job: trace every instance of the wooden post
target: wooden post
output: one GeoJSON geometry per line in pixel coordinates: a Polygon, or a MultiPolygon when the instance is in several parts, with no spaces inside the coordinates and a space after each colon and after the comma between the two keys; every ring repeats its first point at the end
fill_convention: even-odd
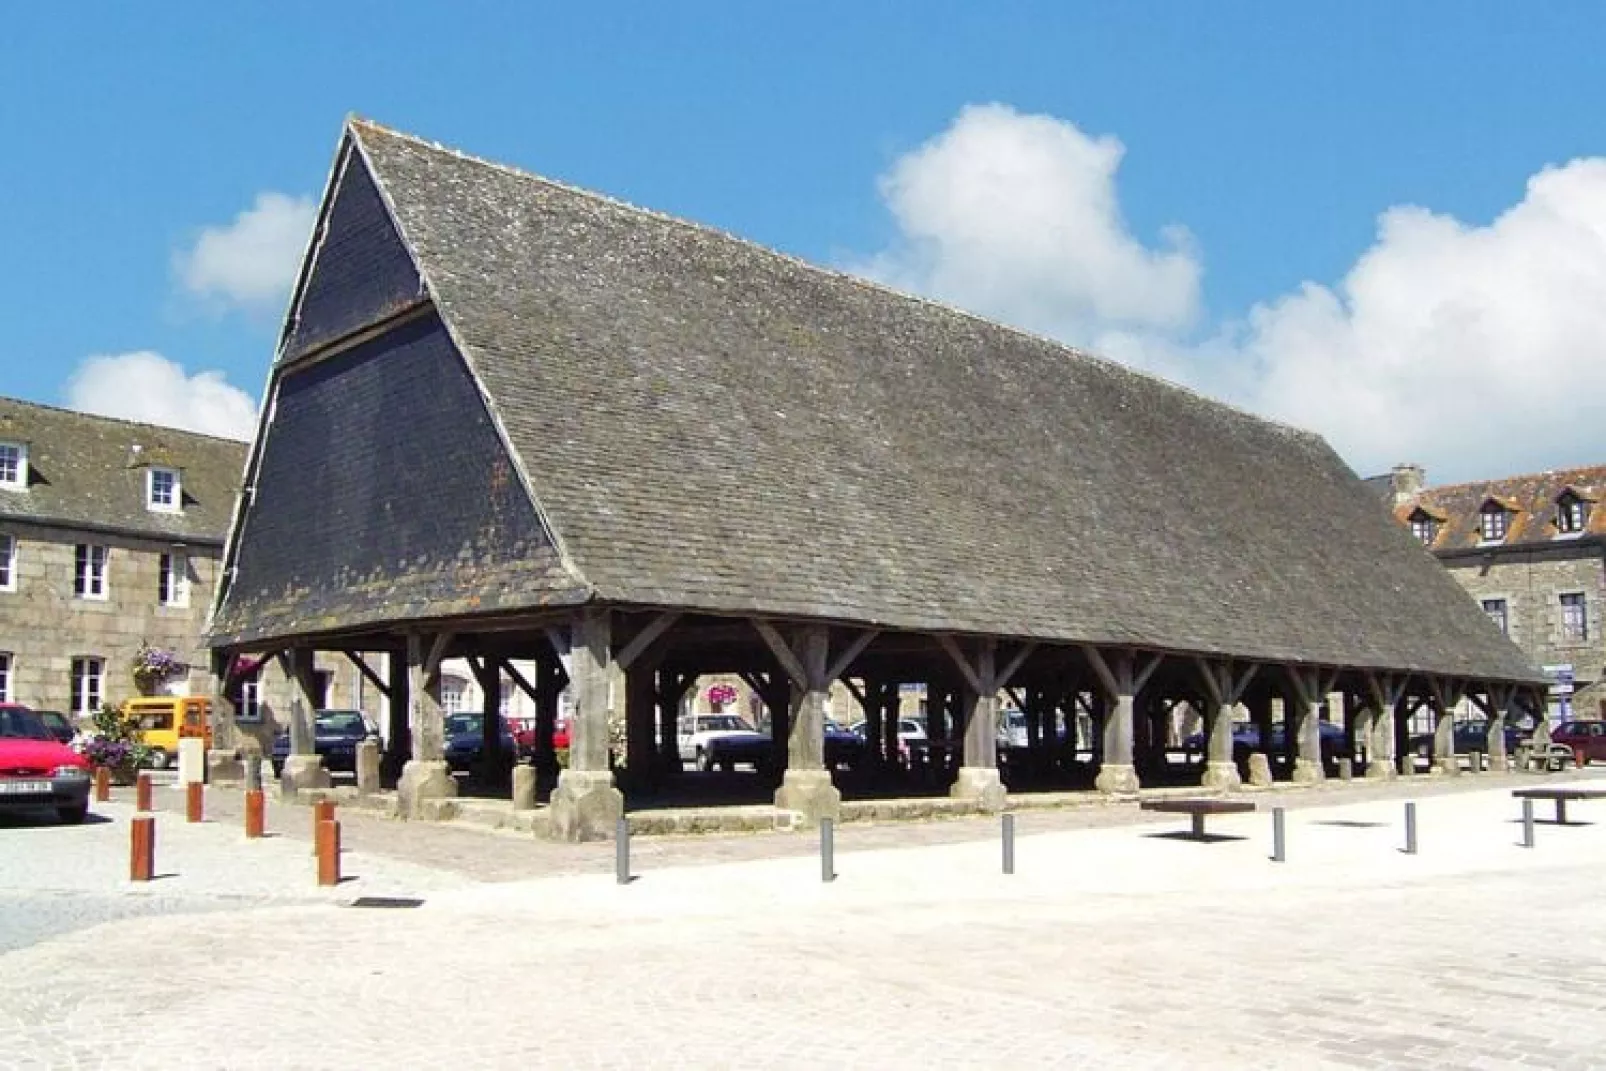
{"type": "Polygon", "coordinates": [[[316,841],[318,880],[319,886],[336,886],[341,882],[340,863],[340,825],[338,821],[331,819],[320,821],[317,826],[316,841]]]}
{"type": "Polygon", "coordinates": [[[152,782],[149,773],[140,772],[136,780],[136,812],[150,812],[152,808],[152,782]]]}
{"type": "Polygon", "coordinates": [[[107,767],[99,766],[94,769],[94,798],[96,802],[107,802],[110,797],[110,772],[107,767]]]}
{"type": "Polygon", "coordinates": [[[191,781],[186,784],[186,821],[190,823],[198,823],[203,820],[204,808],[204,783],[191,781]]]}
{"type": "Polygon", "coordinates": [[[130,880],[136,882],[148,882],[154,878],[155,824],[154,816],[147,814],[141,814],[134,817],[131,822],[130,880]]]}
{"type": "Polygon", "coordinates": [[[245,792],[245,836],[249,839],[261,838],[264,834],[265,804],[265,797],[262,789],[255,789],[245,792]]]}

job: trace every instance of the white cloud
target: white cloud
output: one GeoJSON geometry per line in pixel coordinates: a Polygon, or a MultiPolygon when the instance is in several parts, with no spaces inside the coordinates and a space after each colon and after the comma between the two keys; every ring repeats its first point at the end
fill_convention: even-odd
{"type": "Polygon", "coordinates": [[[1168,230],[1166,249],[1148,250],[1129,234],[1120,217],[1114,179],[1123,148],[1112,138],[1090,138],[1068,122],[989,106],[966,108],[948,131],[898,160],[880,182],[883,196],[901,231],[897,244],[857,269],[878,278],[1105,354],[1324,435],[1358,471],[1372,474],[1404,459],[1423,462],[1436,483],[1606,460],[1606,159],[1580,160],[1533,175],[1522,200],[1488,226],[1473,226],[1420,207],[1393,207],[1380,214],[1377,240],[1333,287],[1313,282],[1255,306],[1243,320],[1190,332],[1199,304],[1199,263],[1183,231],[1168,230]]]}
{"type": "Polygon", "coordinates": [[[901,230],[897,246],[854,269],[907,290],[924,293],[1037,331],[1067,337],[1109,325],[1183,329],[1191,324],[1198,310],[1200,268],[1184,228],[1166,228],[1161,249],[1148,248],[1130,233],[1121,215],[1115,180],[1125,147],[1113,137],[1090,137],[1068,122],[996,105],[966,106],[948,130],[899,159],[880,180],[880,191],[901,230]]]}
{"type": "Polygon", "coordinates": [[[229,225],[204,228],[192,247],[177,254],[173,265],[182,288],[196,296],[257,314],[278,312],[285,303],[315,221],[316,207],[312,199],[269,191],[258,194],[252,207],[241,212],[229,225]]]}
{"type": "Polygon", "coordinates": [[[227,383],[221,371],[204,371],[189,376],[180,365],[155,352],[143,351],[86,358],[73,373],[67,384],[68,407],[90,413],[179,428],[220,437],[248,440],[254,435],[257,410],[256,402],[244,391],[227,383]]]}

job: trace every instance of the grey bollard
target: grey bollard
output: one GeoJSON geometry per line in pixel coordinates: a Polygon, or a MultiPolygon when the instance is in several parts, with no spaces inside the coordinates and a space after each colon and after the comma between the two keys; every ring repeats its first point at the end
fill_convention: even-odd
{"type": "Polygon", "coordinates": [[[1015,816],[1011,813],[1007,813],[1002,816],[1002,865],[1003,875],[1014,875],[1014,850],[1015,816]]]}
{"type": "Polygon", "coordinates": [[[1273,835],[1274,839],[1272,861],[1277,862],[1286,862],[1286,846],[1285,813],[1283,808],[1277,807],[1272,810],[1273,822],[1273,835]]]}
{"type": "Polygon", "coordinates": [[[260,752],[252,751],[246,755],[244,762],[244,778],[246,791],[262,791],[262,771],[263,761],[260,752]]]}
{"type": "Polygon", "coordinates": [[[537,771],[529,761],[521,761],[512,768],[512,804],[514,812],[535,810],[536,805],[537,771]]]}
{"type": "Polygon", "coordinates": [[[627,819],[622,817],[617,820],[616,827],[616,883],[622,885],[630,884],[630,869],[629,829],[627,819]]]}
{"type": "Polygon", "coordinates": [[[834,865],[834,823],[832,819],[822,818],[820,825],[821,881],[827,883],[834,881],[835,876],[834,865]]]}
{"type": "Polygon", "coordinates": [[[1522,802],[1523,839],[1522,846],[1526,848],[1533,848],[1535,844],[1533,800],[1525,798],[1522,802]]]}
{"type": "Polygon", "coordinates": [[[1417,854],[1418,843],[1417,838],[1417,820],[1416,806],[1414,802],[1406,802],[1404,806],[1405,826],[1405,846],[1404,850],[1406,854],[1417,854]]]}
{"type": "Polygon", "coordinates": [[[377,740],[371,737],[363,740],[357,745],[355,766],[357,791],[361,796],[377,793],[380,789],[380,750],[377,740]]]}

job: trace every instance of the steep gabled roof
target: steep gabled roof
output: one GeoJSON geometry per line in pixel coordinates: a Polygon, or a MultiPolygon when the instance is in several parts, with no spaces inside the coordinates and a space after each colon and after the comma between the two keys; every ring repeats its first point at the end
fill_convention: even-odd
{"type": "MultiPolygon", "coordinates": [[[[1418,506],[1439,513],[1445,520],[1431,548],[1438,554],[1487,547],[1481,541],[1480,512],[1491,500],[1511,511],[1510,525],[1501,546],[1534,547],[1577,536],[1561,533],[1557,524],[1557,503],[1568,492],[1588,503],[1595,503],[1606,488],[1606,466],[1590,466],[1429,488],[1395,508],[1395,515],[1404,522],[1418,506]]],[[[1582,536],[1606,537],[1606,512],[1594,505],[1589,511],[1582,536]]]]}
{"type": "MultiPolygon", "coordinates": [[[[348,127],[455,346],[472,374],[575,584],[603,601],[834,619],[914,629],[1141,645],[1272,659],[1530,680],[1534,671],[1321,440],[1046,340],[792,259],[721,234],[356,122],[348,127]]],[[[318,619],[327,627],[343,616],[326,598],[318,619]]]]}
{"type": "Polygon", "coordinates": [[[30,475],[28,491],[0,490],[0,519],[121,532],[133,535],[221,545],[244,467],[246,444],[170,428],[104,417],[0,397],[0,442],[18,442],[27,448],[30,475]],[[183,511],[172,513],[146,509],[146,474],[153,465],[180,471],[183,511]]]}

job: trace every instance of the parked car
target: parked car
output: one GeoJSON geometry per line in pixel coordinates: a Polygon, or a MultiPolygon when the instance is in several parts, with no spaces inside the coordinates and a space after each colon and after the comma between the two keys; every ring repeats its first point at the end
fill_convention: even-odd
{"type": "MultiPolygon", "coordinates": [[[[774,747],[770,736],[760,733],[738,715],[719,713],[683,715],[677,720],[677,749],[682,762],[691,761],[700,771],[711,771],[717,768],[729,772],[738,764],[750,764],[760,770],[772,759],[774,747]]],[[[862,749],[863,740],[855,737],[862,749]]]]}
{"type": "Polygon", "coordinates": [[[88,759],[55,739],[43,720],[33,711],[21,705],[0,706],[0,811],[54,810],[60,820],[67,823],[81,823],[87,815],[91,779],[88,759]]]}
{"type": "MultiPolygon", "coordinates": [[[[447,716],[445,720],[445,760],[451,770],[468,771],[479,762],[484,750],[485,715],[481,712],[459,712],[447,716]]],[[[500,738],[500,749],[510,758],[516,754],[517,745],[506,719],[502,719],[500,738]]]]}
{"type": "Polygon", "coordinates": [[[44,710],[34,710],[54,739],[63,744],[69,744],[78,735],[78,731],[71,719],[61,712],[44,710]]]}
{"type": "MultiPolygon", "coordinates": [[[[324,767],[331,771],[356,771],[356,746],[369,737],[377,737],[377,730],[367,721],[362,712],[354,710],[319,710],[314,712],[314,751],[324,759],[324,767]]],[[[279,777],[290,751],[290,733],[286,730],[275,735],[270,757],[274,775],[279,777]]]]}
{"type": "Polygon", "coordinates": [[[1550,734],[1552,743],[1565,745],[1571,749],[1576,763],[1581,768],[1596,759],[1606,760],[1606,721],[1596,720],[1577,720],[1560,723],[1550,734]]]}
{"type": "MultiPolygon", "coordinates": [[[[899,757],[906,761],[913,750],[924,746],[927,741],[927,736],[924,726],[919,720],[912,718],[899,718],[897,732],[899,757]]],[[[848,730],[856,734],[868,744],[868,723],[864,719],[849,725],[848,730]]]]}
{"type": "MultiPolygon", "coordinates": [[[[1234,723],[1232,734],[1234,761],[1244,762],[1251,753],[1261,750],[1261,739],[1258,725],[1252,722],[1234,723]]],[[[1328,720],[1319,720],[1318,725],[1320,750],[1323,761],[1329,761],[1346,749],[1346,735],[1342,726],[1328,720]]],[[[1286,749],[1286,730],[1283,722],[1273,725],[1266,750],[1272,755],[1283,754],[1286,749]]],[[[1202,732],[1190,735],[1183,742],[1183,747],[1191,751],[1202,753],[1208,750],[1208,735],[1202,732]]]]}
{"type": "Polygon", "coordinates": [[[864,758],[867,746],[865,739],[860,735],[852,732],[833,720],[826,719],[824,726],[824,762],[828,769],[843,767],[856,770],[864,758]]]}
{"type": "MultiPolygon", "coordinates": [[[[1457,755],[1475,752],[1487,753],[1489,722],[1485,719],[1467,719],[1455,722],[1453,733],[1453,745],[1457,755]]],[[[1408,752],[1423,758],[1433,759],[1436,749],[1436,733],[1429,732],[1413,735],[1408,742],[1408,752]]],[[[1507,754],[1514,754],[1518,745],[1522,743],[1532,731],[1532,727],[1516,724],[1509,719],[1503,728],[1507,754]]]]}

